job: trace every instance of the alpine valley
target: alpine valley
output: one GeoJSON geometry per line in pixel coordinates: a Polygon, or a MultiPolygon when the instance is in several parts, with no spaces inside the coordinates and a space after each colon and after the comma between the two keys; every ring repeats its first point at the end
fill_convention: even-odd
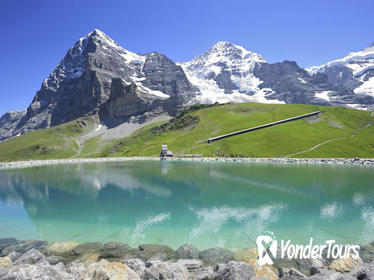
{"type": "Polygon", "coordinates": [[[326,64],[305,69],[299,67],[296,62],[288,61],[270,64],[260,55],[228,42],[218,42],[205,53],[188,62],[176,63],[164,55],[156,52],[145,54],[137,54],[124,49],[101,31],[96,29],[76,42],[57,66],[43,82],[28,108],[23,111],[11,111],[3,115],[0,120],[0,141],[32,131],[52,127],[88,116],[96,122],[91,136],[95,136],[95,131],[110,130],[116,135],[115,128],[120,127],[127,131],[122,137],[131,132],[130,126],[134,129],[150,123],[169,119],[181,111],[185,105],[201,104],[253,102],[283,104],[306,104],[345,107],[366,110],[374,110],[374,44],[362,51],[349,54],[343,58],[326,64]]]}

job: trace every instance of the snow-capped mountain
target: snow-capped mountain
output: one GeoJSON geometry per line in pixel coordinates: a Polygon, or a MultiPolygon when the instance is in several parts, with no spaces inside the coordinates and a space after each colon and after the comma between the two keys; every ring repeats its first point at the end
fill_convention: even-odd
{"type": "Polygon", "coordinates": [[[218,42],[205,53],[188,62],[180,63],[191,83],[199,89],[198,95],[189,102],[194,103],[209,103],[242,102],[249,101],[267,103],[296,103],[344,106],[348,104],[373,104],[373,100],[364,96],[354,94],[352,90],[343,86],[329,83],[327,75],[320,73],[313,75],[309,74],[306,70],[299,67],[296,62],[286,61],[279,63],[270,64],[258,54],[247,50],[240,46],[227,42],[218,42]]]}
{"type": "Polygon", "coordinates": [[[41,88],[36,94],[26,113],[12,114],[11,121],[7,115],[2,118],[6,124],[0,126],[0,141],[32,130],[58,125],[86,115],[98,114],[101,121],[106,122],[110,125],[120,123],[131,116],[140,115],[151,110],[171,111],[175,110],[176,105],[187,101],[191,96],[193,89],[182,69],[164,55],[155,52],[145,55],[137,54],[124,49],[116,43],[109,37],[99,30],[95,30],[86,36],[78,40],[52,72],[43,82],[41,88]]]}
{"type": "Polygon", "coordinates": [[[228,42],[218,42],[209,50],[205,53],[188,62],[180,63],[191,83],[199,89],[199,92],[191,102],[204,103],[212,103],[217,102],[221,103],[230,102],[246,102],[250,101],[268,103],[285,103],[278,100],[272,100],[266,99],[266,95],[270,94],[272,90],[268,88],[258,88],[262,81],[255,77],[253,73],[255,66],[266,63],[262,56],[256,53],[249,51],[242,47],[228,42]]]}
{"type": "MultiPolygon", "coordinates": [[[[349,89],[359,96],[370,96],[374,97],[374,42],[370,46],[361,51],[349,53],[348,55],[343,58],[332,61],[320,66],[315,66],[305,69],[312,75],[318,73],[323,73],[327,75],[330,83],[339,86],[349,89]]],[[[362,107],[362,104],[346,104],[352,107],[362,107]]]]}
{"type": "Polygon", "coordinates": [[[124,49],[101,31],[97,29],[77,41],[44,82],[26,111],[11,111],[0,117],[0,141],[33,130],[58,125],[84,116],[93,115],[107,126],[116,126],[135,116],[142,121],[150,116],[161,113],[175,114],[180,105],[200,103],[252,102],[273,103],[295,103],[352,107],[360,109],[374,109],[374,44],[360,52],[352,53],[342,59],[330,62],[324,65],[307,69],[300,68],[296,62],[288,61],[269,64],[261,55],[229,42],[218,42],[206,52],[190,61],[176,64],[164,55],[159,53],[139,54],[124,49]]]}

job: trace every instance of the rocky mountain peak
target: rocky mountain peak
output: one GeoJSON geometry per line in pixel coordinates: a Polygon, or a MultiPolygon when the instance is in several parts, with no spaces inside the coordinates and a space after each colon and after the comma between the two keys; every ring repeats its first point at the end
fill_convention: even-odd
{"type": "Polygon", "coordinates": [[[251,51],[249,51],[243,47],[232,43],[227,41],[219,41],[214,45],[206,52],[192,61],[196,62],[207,61],[214,63],[214,62],[219,63],[226,63],[231,61],[235,61],[242,60],[247,63],[251,62],[262,63],[266,62],[261,55],[251,51]]]}
{"type": "Polygon", "coordinates": [[[230,42],[226,41],[219,41],[213,45],[210,49],[210,51],[222,52],[229,49],[234,50],[234,51],[239,49],[240,47],[230,42]]]}
{"type": "Polygon", "coordinates": [[[374,106],[374,44],[361,51],[350,53],[342,59],[332,61],[324,65],[302,70],[293,60],[270,64],[259,54],[227,41],[219,41],[204,53],[190,61],[177,64],[164,55],[157,52],[152,52],[146,55],[134,53],[123,48],[103,32],[96,29],[80,39],[67,51],[66,55],[43,82],[41,88],[36,94],[27,111],[13,112],[4,115],[0,120],[0,141],[33,130],[58,125],[84,116],[99,115],[101,121],[116,125],[133,116],[140,117],[151,112],[166,112],[173,115],[180,104],[242,102],[285,103],[297,103],[344,106],[356,108],[370,108],[374,106]]]}
{"type": "Polygon", "coordinates": [[[200,89],[201,95],[197,95],[197,102],[206,103],[214,102],[218,100],[222,102],[254,101],[260,99],[254,99],[249,96],[258,91],[259,80],[253,76],[253,70],[255,66],[266,62],[261,55],[247,50],[243,47],[236,45],[226,41],[220,41],[211,47],[208,51],[192,60],[181,64],[188,78],[194,85],[200,89]]]}
{"type": "Polygon", "coordinates": [[[306,69],[310,74],[322,73],[327,75],[329,83],[349,90],[354,93],[348,105],[349,107],[358,108],[362,108],[362,104],[368,107],[372,106],[374,95],[374,46],[372,43],[370,46],[360,51],[348,53],[344,58],[334,60],[319,66],[313,66],[306,69]]]}
{"type": "Polygon", "coordinates": [[[192,60],[181,64],[183,68],[189,71],[201,71],[201,75],[207,76],[211,76],[211,73],[206,73],[207,66],[211,72],[211,69],[216,74],[222,70],[231,70],[236,73],[250,72],[257,63],[266,63],[266,60],[263,59],[261,55],[247,50],[243,47],[236,45],[226,41],[219,41],[214,45],[206,52],[192,60]]]}
{"type": "Polygon", "coordinates": [[[44,80],[42,87],[54,91],[58,89],[63,81],[80,78],[79,77],[84,73],[88,66],[89,60],[89,54],[97,53],[97,55],[109,55],[110,52],[126,53],[126,51],[116,43],[108,36],[103,32],[97,29],[96,29],[80,39],[70,48],[65,56],[50,74],[48,78],[44,80]]]}
{"type": "MultiPolygon", "coordinates": [[[[81,39],[79,39],[78,43],[82,42],[83,45],[89,43],[87,44],[91,43],[97,46],[97,47],[101,47],[105,49],[110,48],[118,49],[120,50],[124,50],[121,46],[117,44],[114,40],[98,29],[94,29],[94,30],[81,39]]],[[[94,48],[90,48],[86,51],[90,52],[94,52],[95,50],[94,48]]]]}
{"type": "Polygon", "coordinates": [[[3,121],[0,125],[0,140],[30,131],[58,125],[84,116],[99,115],[112,124],[119,124],[131,116],[141,115],[154,110],[163,112],[174,113],[178,105],[187,101],[195,91],[184,73],[182,68],[162,54],[154,52],[148,55],[137,54],[123,48],[102,31],[96,29],[77,41],[60,62],[51,72],[48,78],[43,81],[41,88],[36,94],[26,112],[18,114],[11,118],[11,114],[4,116],[3,121]]]}
{"type": "Polygon", "coordinates": [[[75,58],[82,56],[86,56],[88,53],[92,53],[97,52],[98,48],[109,49],[107,48],[124,49],[113,40],[103,32],[97,29],[89,33],[85,36],[80,38],[68,52],[63,61],[70,58],[70,57],[75,58]]]}
{"type": "Polygon", "coordinates": [[[102,31],[98,29],[94,29],[93,31],[88,34],[88,36],[95,36],[112,40],[109,36],[108,36],[102,31]]]}

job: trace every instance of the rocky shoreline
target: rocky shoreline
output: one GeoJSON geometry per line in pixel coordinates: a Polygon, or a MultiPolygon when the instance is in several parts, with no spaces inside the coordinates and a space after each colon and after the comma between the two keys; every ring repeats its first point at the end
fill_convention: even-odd
{"type": "Polygon", "coordinates": [[[110,157],[108,158],[92,158],[70,159],[37,160],[36,160],[5,162],[0,162],[0,169],[11,169],[32,167],[48,165],[80,163],[112,162],[141,161],[161,161],[159,160],[174,161],[199,162],[233,162],[256,163],[288,164],[319,164],[342,165],[361,165],[370,166],[374,165],[374,158],[254,158],[208,157],[178,157],[161,159],[158,157],[110,157]]]}
{"type": "Polygon", "coordinates": [[[132,280],[164,280],[168,279],[187,280],[266,280],[283,279],[288,280],[307,279],[316,280],[329,279],[333,280],[374,279],[374,242],[361,247],[359,259],[348,258],[335,260],[326,258],[306,260],[275,259],[272,266],[268,265],[260,266],[256,249],[241,249],[234,251],[221,248],[213,248],[201,251],[188,243],[175,250],[165,245],[142,244],[137,248],[131,248],[128,244],[117,242],[109,242],[104,244],[93,242],[78,244],[71,241],[49,243],[45,241],[35,240],[20,241],[13,238],[1,238],[0,243],[0,280],[19,280],[40,279],[47,280],[58,279],[78,280],[76,279],[115,280],[123,279],[132,280]]]}

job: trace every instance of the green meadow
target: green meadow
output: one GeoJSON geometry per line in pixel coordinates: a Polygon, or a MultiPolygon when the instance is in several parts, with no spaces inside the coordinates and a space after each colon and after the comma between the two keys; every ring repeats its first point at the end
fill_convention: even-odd
{"type": "Polygon", "coordinates": [[[35,159],[84,157],[151,156],[159,156],[161,144],[167,144],[169,148],[176,156],[197,155],[208,156],[239,155],[251,157],[299,157],[330,158],[359,157],[363,158],[374,157],[374,114],[370,112],[344,108],[294,104],[286,105],[251,103],[220,105],[196,105],[188,108],[177,117],[167,122],[154,124],[141,128],[128,137],[105,142],[98,136],[82,141],[80,137],[94,127],[93,121],[89,119],[78,120],[55,127],[33,132],[10,139],[0,144],[0,161],[35,159]],[[210,144],[205,142],[208,138],[316,111],[323,110],[319,117],[312,117],[279,125],[217,141],[210,144]]]}

